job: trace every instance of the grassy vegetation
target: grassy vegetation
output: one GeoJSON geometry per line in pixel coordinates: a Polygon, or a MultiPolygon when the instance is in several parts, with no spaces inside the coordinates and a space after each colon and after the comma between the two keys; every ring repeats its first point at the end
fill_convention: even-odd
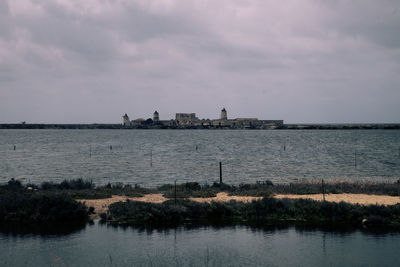
{"type": "MultiPolygon", "coordinates": [[[[389,182],[373,182],[369,181],[357,182],[328,182],[324,184],[325,189],[325,193],[338,194],[342,193],[365,194],[387,195],[396,196],[400,196],[400,180],[391,183],[389,182]]],[[[286,184],[282,184],[274,185],[272,189],[273,192],[279,194],[318,194],[322,193],[322,180],[317,182],[302,182],[286,184]]]]}
{"type": "Polygon", "coordinates": [[[125,185],[121,183],[110,184],[110,183],[104,186],[100,186],[96,187],[91,181],[86,181],[80,178],[81,179],[65,180],[60,183],[44,182],[39,186],[31,184],[27,185],[35,189],[42,191],[63,193],[68,195],[75,199],[96,199],[109,198],[113,195],[120,195],[132,197],[140,197],[146,194],[154,192],[154,190],[150,189],[142,188],[138,186],[125,185]]]}
{"type": "MultiPolygon", "coordinates": [[[[215,197],[217,193],[221,192],[221,188],[216,186],[216,182],[211,186],[207,185],[203,185],[203,186],[196,182],[190,182],[182,184],[176,184],[176,197],[180,199],[184,198],[195,197],[215,197]]],[[[175,198],[175,185],[171,184],[167,184],[157,188],[158,192],[163,194],[167,198],[175,198]]]]}
{"type": "MultiPolygon", "coordinates": [[[[102,219],[110,221],[115,224],[130,225],[142,227],[174,227],[180,225],[202,225],[215,224],[220,225],[235,224],[279,226],[289,224],[312,226],[339,226],[344,225],[354,227],[368,226],[373,227],[387,227],[400,230],[400,204],[392,206],[365,206],[343,203],[333,203],[308,200],[279,200],[270,197],[277,193],[292,194],[310,194],[322,192],[322,185],[318,183],[295,183],[284,185],[275,185],[269,181],[252,184],[231,185],[215,183],[211,185],[201,185],[195,182],[176,185],[177,204],[173,199],[160,204],[156,204],[130,201],[111,204],[109,214],[102,214],[102,219]],[[218,192],[226,192],[232,195],[263,196],[262,200],[245,203],[232,201],[228,203],[199,203],[185,200],[190,197],[214,197],[218,192]]],[[[97,187],[91,182],[80,179],[53,183],[45,182],[38,186],[33,184],[23,185],[17,180],[12,179],[6,184],[0,186],[0,224],[33,224],[87,222],[89,213],[94,212],[73,198],[96,198],[111,197],[111,195],[140,196],[149,193],[163,193],[166,197],[174,199],[175,194],[175,185],[164,185],[155,189],[147,189],[136,186],[124,185],[120,183],[97,187]]],[[[325,193],[366,193],[375,194],[398,195],[399,183],[344,183],[325,183],[325,193]]]]}
{"type": "Polygon", "coordinates": [[[221,225],[240,224],[258,226],[276,226],[292,224],[297,225],[325,227],[329,226],[334,227],[343,226],[356,228],[361,227],[374,227],[400,230],[400,205],[388,206],[380,206],[376,205],[366,206],[348,204],[343,202],[339,203],[320,202],[309,200],[293,200],[285,199],[279,200],[272,198],[265,198],[261,200],[245,203],[232,201],[228,203],[200,203],[184,200],[179,200],[176,205],[174,201],[168,201],[161,204],[156,204],[130,201],[114,203],[110,207],[110,215],[106,218],[113,224],[155,228],[164,227],[175,227],[181,225],[221,225]]]}
{"type": "MultiPolygon", "coordinates": [[[[176,195],[178,199],[182,199],[192,197],[214,197],[220,192],[226,192],[230,195],[247,196],[263,196],[261,197],[271,196],[273,192],[272,189],[272,183],[268,181],[263,183],[249,184],[231,185],[222,183],[222,184],[216,182],[211,185],[201,185],[196,182],[190,182],[176,185],[176,195]]],[[[158,192],[163,194],[167,198],[175,198],[175,186],[171,184],[167,184],[157,188],[158,192]]]]}
{"type": "MultiPolygon", "coordinates": [[[[212,185],[201,185],[195,182],[186,183],[177,185],[177,198],[200,197],[213,197],[220,192],[226,192],[230,195],[247,196],[259,196],[263,197],[270,196],[274,194],[320,194],[323,192],[322,181],[316,182],[301,182],[286,184],[274,184],[270,180],[249,184],[232,185],[215,183],[212,185]]],[[[374,182],[364,181],[366,182],[332,182],[324,183],[325,194],[353,193],[356,194],[370,194],[383,195],[400,196],[400,181],[392,183],[374,182]]],[[[175,193],[174,185],[169,184],[159,187],[157,191],[164,194],[165,197],[174,199],[175,193]]]]}
{"type": "Polygon", "coordinates": [[[20,182],[12,179],[5,185],[0,186],[0,224],[43,224],[60,223],[64,224],[73,223],[86,222],[88,219],[88,215],[89,211],[85,205],[76,201],[66,194],[54,192],[42,191],[37,191],[33,189],[29,189],[21,184],[20,182]]]}
{"type": "MultiPolygon", "coordinates": [[[[176,197],[179,199],[185,199],[191,197],[215,197],[218,192],[226,192],[230,195],[247,196],[256,196],[267,197],[276,194],[319,194],[323,192],[322,181],[315,182],[299,182],[287,184],[273,184],[270,180],[249,184],[230,185],[217,183],[202,185],[196,182],[189,182],[176,185],[176,197]]],[[[146,194],[153,193],[161,193],[167,198],[175,198],[175,185],[171,184],[167,184],[154,189],[143,188],[137,185],[133,186],[126,184],[118,183],[101,186],[96,186],[90,181],[86,181],[82,179],[76,179],[74,180],[65,180],[60,183],[44,182],[40,185],[29,184],[25,186],[39,191],[46,192],[63,193],[70,196],[75,199],[94,199],[109,198],[113,195],[119,195],[131,197],[140,197],[146,194]]],[[[341,193],[370,194],[400,196],[400,181],[391,183],[365,182],[328,182],[324,184],[325,193],[329,193],[336,194],[341,193]]]]}

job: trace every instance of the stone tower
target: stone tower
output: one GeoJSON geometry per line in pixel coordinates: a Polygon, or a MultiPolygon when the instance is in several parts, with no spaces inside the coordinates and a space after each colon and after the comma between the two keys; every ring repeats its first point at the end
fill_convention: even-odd
{"type": "Polygon", "coordinates": [[[129,117],[125,112],[125,115],[123,117],[123,126],[130,126],[130,121],[129,117]]]}
{"type": "Polygon", "coordinates": [[[224,107],[221,111],[221,120],[227,120],[227,112],[225,108],[224,107]]]}
{"type": "Polygon", "coordinates": [[[156,110],[153,115],[153,121],[159,121],[159,114],[156,110]]]}

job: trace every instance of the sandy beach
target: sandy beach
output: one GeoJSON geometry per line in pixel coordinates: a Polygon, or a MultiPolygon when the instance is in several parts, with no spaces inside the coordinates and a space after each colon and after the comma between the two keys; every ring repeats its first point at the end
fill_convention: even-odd
{"type": "MultiPolygon", "coordinates": [[[[136,197],[116,196],[112,196],[112,198],[98,199],[88,199],[90,200],[83,199],[77,200],[84,203],[89,207],[94,207],[96,215],[107,212],[108,208],[108,206],[116,202],[123,202],[127,200],[128,199],[134,201],[138,201],[154,203],[161,203],[167,200],[169,200],[161,195],[163,194],[147,194],[142,197],[136,197]]],[[[97,217],[99,216],[95,216],[93,217],[97,217]]]]}
{"type": "MultiPolygon", "coordinates": [[[[343,201],[348,203],[366,205],[374,204],[385,205],[394,205],[400,203],[400,197],[381,195],[355,194],[325,194],[325,200],[331,202],[339,202],[343,201]]],[[[109,205],[116,202],[125,201],[128,199],[134,201],[139,201],[153,203],[161,203],[167,200],[162,194],[148,194],[141,197],[112,196],[112,198],[88,200],[82,199],[77,201],[86,203],[87,206],[96,208],[93,218],[98,218],[98,214],[107,212],[109,205]]],[[[244,202],[250,202],[261,198],[262,197],[242,196],[230,196],[225,192],[219,192],[216,197],[204,198],[189,198],[193,201],[205,203],[205,202],[209,203],[213,201],[220,202],[228,202],[232,200],[244,202]]],[[[286,198],[295,199],[310,199],[319,201],[323,201],[323,195],[321,194],[298,195],[286,194],[278,194],[273,197],[280,199],[286,198]]]]}
{"type": "MultiPolygon", "coordinates": [[[[373,204],[384,205],[394,205],[400,203],[400,197],[396,196],[379,195],[357,194],[325,194],[325,200],[331,202],[340,202],[342,201],[353,204],[369,205],[373,204]]],[[[297,199],[310,199],[319,201],[323,201],[323,195],[321,194],[297,195],[291,194],[280,194],[273,197],[280,199],[284,198],[297,199]]]]}

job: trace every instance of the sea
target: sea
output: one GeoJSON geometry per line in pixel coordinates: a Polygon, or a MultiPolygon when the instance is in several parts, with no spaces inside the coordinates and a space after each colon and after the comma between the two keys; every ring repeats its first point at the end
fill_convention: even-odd
{"type": "MultiPolygon", "coordinates": [[[[221,162],[223,183],[234,184],[262,182],[268,180],[274,183],[286,183],[306,181],[371,181],[394,182],[400,178],[400,130],[394,130],[67,130],[0,130],[0,183],[5,183],[13,178],[23,182],[39,184],[45,181],[60,182],[65,179],[83,178],[99,185],[120,183],[150,187],[155,187],[168,183],[198,182],[202,184],[211,184],[219,179],[219,166],[221,162]]],[[[156,230],[109,226],[96,221],[92,224],[64,229],[31,231],[26,229],[19,231],[0,228],[0,266],[381,266],[398,266],[398,250],[400,246],[400,232],[372,232],[363,230],[307,229],[297,227],[275,228],[253,228],[244,226],[161,229],[156,230]]]]}

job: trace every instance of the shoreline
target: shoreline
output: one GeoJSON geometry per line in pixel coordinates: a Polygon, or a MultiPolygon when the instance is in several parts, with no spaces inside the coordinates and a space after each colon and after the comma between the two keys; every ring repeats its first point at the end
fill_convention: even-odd
{"type": "MultiPolygon", "coordinates": [[[[117,202],[126,202],[126,200],[143,202],[147,203],[160,204],[168,200],[172,200],[172,198],[166,198],[160,193],[155,194],[146,194],[141,197],[136,197],[120,196],[114,195],[110,198],[96,199],[77,199],[78,202],[84,203],[89,207],[94,207],[95,209],[91,219],[98,219],[101,213],[107,213],[110,205],[117,202]]],[[[343,202],[351,204],[368,205],[381,205],[388,206],[395,205],[400,203],[400,197],[398,196],[377,195],[361,194],[353,194],[344,193],[340,194],[325,194],[325,202],[332,202],[336,203],[343,202]]],[[[241,196],[229,195],[225,192],[220,192],[214,197],[190,197],[186,199],[196,202],[201,203],[221,202],[224,203],[234,200],[234,201],[248,203],[253,201],[262,199],[262,197],[248,196],[241,196]]],[[[287,194],[277,194],[271,197],[278,199],[308,199],[318,201],[323,201],[323,194],[307,194],[303,195],[287,194]]]]}
{"type": "Polygon", "coordinates": [[[28,123],[24,124],[20,123],[0,123],[0,129],[124,129],[128,130],[137,129],[137,130],[144,129],[158,129],[162,130],[167,129],[203,129],[216,130],[221,129],[244,130],[248,129],[267,130],[400,130],[400,123],[304,123],[284,124],[277,126],[265,128],[267,129],[252,127],[238,127],[216,126],[172,126],[150,125],[125,126],[118,123],[97,123],[87,124],[71,123],[67,124],[57,123],[28,123]]]}
{"type": "Polygon", "coordinates": [[[155,189],[149,189],[120,184],[97,187],[90,181],[80,179],[64,181],[59,184],[44,182],[40,186],[32,184],[23,185],[20,181],[12,179],[6,184],[0,186],[0,199],[4,207],[0,213],[0,222],[7,224],[14,223],[44,225],[50,222],[64,224],[68,222],[87,222],[100,217],[102,221],[112,224],[150,228],[175,227],[181,225],[225,225],[242,224],[263,226],[268,225],[278,225],[299,224],[311,226],[341,226],[350,225],[358,228],[363,227],[386,228],[398,231],[400,227],[400,180],[394,183],[311,183],[295,183],[287,185],[278,184],[274,185],[271,181],[259,182],[255,184],[241,184],[237,186],[220,183],[209,185],[201,185],[195,181],[176,185],[166,184],[155,189]]]}

